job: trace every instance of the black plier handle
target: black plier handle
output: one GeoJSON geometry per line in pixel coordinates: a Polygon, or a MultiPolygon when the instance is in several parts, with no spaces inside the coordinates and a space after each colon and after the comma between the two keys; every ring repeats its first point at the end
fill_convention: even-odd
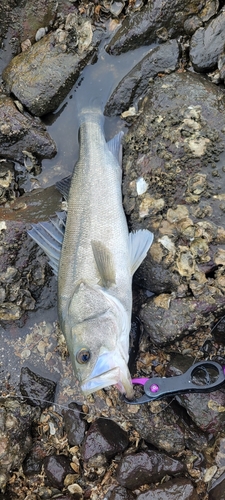
{"type": "Polygon", "coordinates": [[[195,393],[206,392],[210,392],[219,388],[222,386],[225,380],[225,365],[223,368],[219,363],[212,361],[202,361],[191,366],[183,375],[159,378],[161,377],[145,378],[136,378],[132,379],[132,383],[142,385],[144,386],[144,395],[135,400],[128,400],[125,396],[124,399],[127,404],[141,404],[146,403],[166,397],[184,393],[197,392],[195,393]]]}

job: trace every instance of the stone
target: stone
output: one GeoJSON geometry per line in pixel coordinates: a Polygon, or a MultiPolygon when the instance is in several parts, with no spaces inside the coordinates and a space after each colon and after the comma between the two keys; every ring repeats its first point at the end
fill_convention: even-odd
{"type": "Polygon", "coordinates": [[[125,450],[128,445],[129,440],[126,432],[117,424],[113,420],[107,419],[99,418],[92,424],[87,433],[82,447],[82,458],[86,461],[90,459],[96,455],[103,454],[108,458],[115,456],[118,453],[120,453],[125,450]]]}
{"type": "MultiPolygon", "coordinates": [[[[148,3],[142,8],[140,12],[136,12],[131,16],[126,17],[121,26],[113,37],[107,48],[108,51],[113,54],[118,54],[144,45],[148,45],[157,39],[157,32],[163,28],[168,29],[168,36],[172,38],[184,33],[184,21],[193,15],[201,14],[199,7],[199,0],[171,0],[169,3],[164,0],[159,0],[148,3]]],[[[206,1],[205,0],[201,5],[202,10],[207,2],[206,1]]]]}
{"type": "Polygon", "coordinates": [[[55,455],[49,456],[44,459],[44,469],[48,479],[50,481],[51,485],[57,488],[62,489],[64,486],[64,480],[67,474],[71,473],[72,471],[71,467],[70,466],[70,459],[66,455],[60,454],[62,455],[55,455]]]}
{"type": "Polygon", "coordinates": [[[145,484],[148,484],[160,481],[160,479],[166,475],[175,475],[184,471],[184,465],[177,460],[173,459],[162,453],[156,451],[150,450],[145,452],[145,451],[134,454],[127,455],[119,463],[116,474],[117,480],[121,485],[131,490],[136,489],[145,484]]]}
{"type": "Polygon", "coordinates": [[[151,489],[144,493],[142,493],[137,496],[137,500],[180,500],[182,497],[182,500],[198,500],[198,496],[196,491],[193,485],[190,480],[184,478],[180,478],[175,480],[166,482],[161,486],[151,489]]]}
{"type": "MultiPolygon", "coordinates": [[[[46,128],[42,122],[38,119],[21,113],[17,108],[11,98],[1,94],[0,99],[0,157],[16,160],[23,163],[24,159],[23,151],[28,150],[38,158],[52,158],[56,153],[56,145],[47,132],[46,128]]],[[[24,84],[26,88],[28,88],[26,84],[24,84]]]]}
{"type": "Polygon", "coordinates": [[[49,406],[54,400],[56,387],[56,383],[52,380],[50,380],[35,373],[27,367],[21,367],[20,386],[20,391],[22,395],[26,397],[30,404],[34,406],[40,406],[41,408],[45,408],[49,406]]]}
{"type": "Polygon", "coordinates": [[[139,97],[144,95],[149,86],[149,79],[155,76],[160,72],[170,72],[176,68],[178,64],[179,54],[179,48],[176,40],[171,40],[151,50],[121,81],[111,95],[104,110],[104,114],[111,116],[114,115],[119,114],[128,109],[139,97]]]}
{"type": "Polygon", "coordinates": [[[90,59],[94,50],[92,45],[80,54],[78,53],[77,44],[72,43],[70,37],[70,33],[63,30],[58,30],[55,32],[49,33],[36,43],[28,50],[13,58],[4,71],[3,78],[9,91],[15,95],[24,106],[33,114],[37,116],[41,116],[56,109],[70,90],[80,74],[81,71],[90,59]]]}
{"type": "Polygon", "coordinates": [[[63,412],[64,418],[64,422],[65,428],[70,446],[80,445],[84,439],[85,433],[87,429],[87,422],[83,418],[79,410],[79,406],[74,403],[70,403],[68,409],[63,412]]]}
{"type": "Polygon", "coordinates": [[[223,473],[221,477],[217,479],[210,489],[209,494],[209,500],[225,500],[225,473],[223,473]]]}
{"type": "Polygon", "coordinates": [[[190,44],[190,59],[196,71],[204,72],[205,71],[211,71],[217,67],[218,58],[223,51],[224,45],[223,41],[225,34],[225,11],[222,10],[207,26],[206,28],[200,27],[193,35],[190,44]]]}

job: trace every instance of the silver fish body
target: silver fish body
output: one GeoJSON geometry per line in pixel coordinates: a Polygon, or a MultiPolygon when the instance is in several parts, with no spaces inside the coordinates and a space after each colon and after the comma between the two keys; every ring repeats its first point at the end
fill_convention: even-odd
{"type": "MultiPolygon", "coordinates": [[[[80,116],[80,155],[72,176],[69,194],[67,218],[58,271],[58,308],[60,325],[66,339],[74,370],[78,377],[83,393],[88,394],[113,384],[130,399],[133,393],[132,385],[127,365],[128,357],[132,302],[132,275],[146,255],[153,239],[153,234],[146,230],[129,234],[125,215],[123,209],[121,187],[122,176],[121,161],[122,155],[121,144],[122,132],[107,143],[103,132],[103,117],[99,109],[91,110],[86,109],[80,116]]],[[[49,253],[52,267],[56,270],[57,257],[49,253]]]]}

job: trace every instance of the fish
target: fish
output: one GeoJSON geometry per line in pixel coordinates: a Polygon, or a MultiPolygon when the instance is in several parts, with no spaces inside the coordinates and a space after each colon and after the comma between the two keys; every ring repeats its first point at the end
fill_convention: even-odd
{"type": "Polygon", "coordinates": [[[107,142],[104,133],[104,116],[99,108],[86,108],[80,113],[79,120],[80,149],[78,162],[75,166],[69,186],[68,179],[58,183],[58,187],[68,201],[68,214],[56,213],[56,220],[35,224],[28,233],[41,247],[49,257],[49,262],[58,279],[58,313],[60,326],[66,340],[74,371],[79,381],[82,392],[86,395],[114,384],[121,393],[132,399],[133,391],[130,373],[127,365],[129,356],[129,336],[131,325],[132,299],[132,276],[146,256],[153,240],[153,235],[147,228],[129,233],[122,202],[122,142],[123,132],[119,132],[114,138],[107,142]]]}

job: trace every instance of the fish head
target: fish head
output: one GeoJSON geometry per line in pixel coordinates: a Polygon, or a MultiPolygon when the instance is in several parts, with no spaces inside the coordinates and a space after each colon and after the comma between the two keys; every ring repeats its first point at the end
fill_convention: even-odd
{"type": "MultiPolygon", "coordinates": [[[[72,328],[71,340],[69,349],[74,369],[80,382],[82,392],[86,395],[90,394],[98,390],[112,385],[116,385],[120,392],[124,393],[128,398],[132,398],[133,394],[133,390],[129,371],[127,366],[128,356],[128,345],[126,350],[121,340],[120,325],[111,311],[107,311],[103,314],[86,320],[72,328]]],[[[129,343],[129,329],[126,335],[129,343]]]]}

